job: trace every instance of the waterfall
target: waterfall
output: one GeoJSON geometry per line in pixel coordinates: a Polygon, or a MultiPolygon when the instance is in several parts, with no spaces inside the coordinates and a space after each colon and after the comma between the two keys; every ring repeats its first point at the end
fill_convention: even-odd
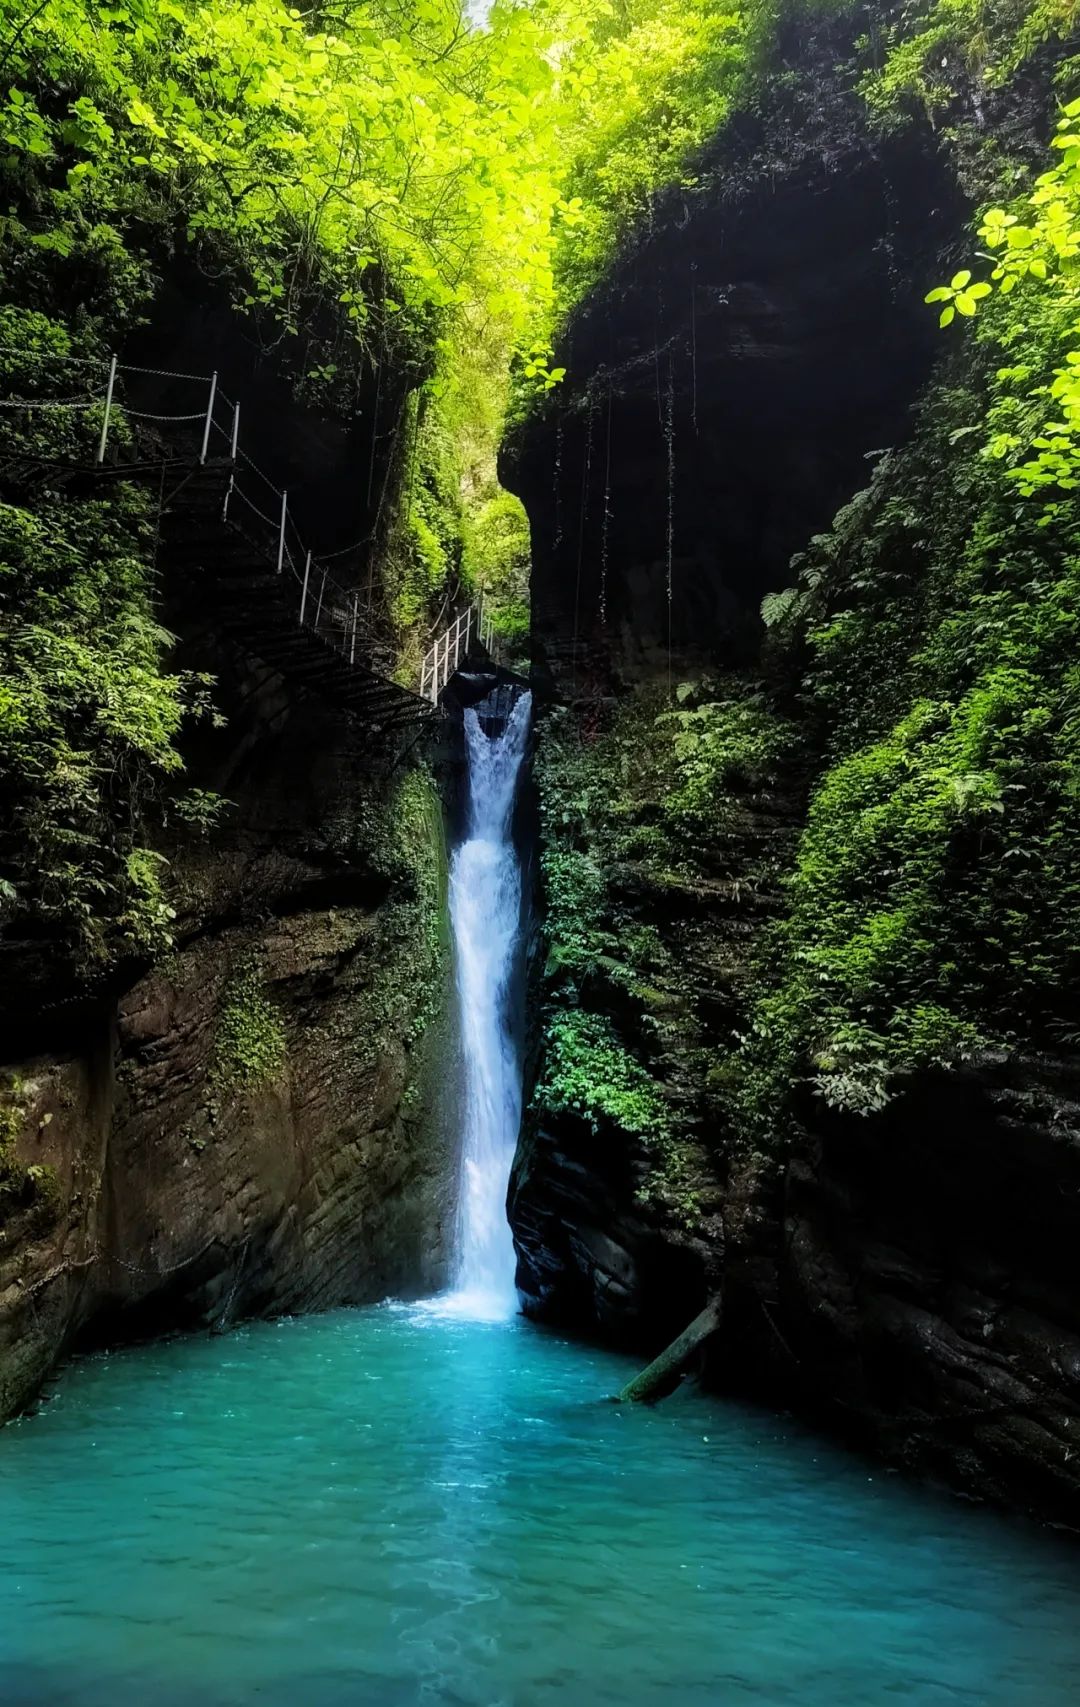
{"type": "Polygon", "coordinates": [[[465,836],[453,854],[450,870],[450,912],[454,946],[464,1077],[462,1112],[461,1173],[456,1242],[455,1306],[465,1314],[499,1319],[516,1311],[515,1254],[504,1205],[521,1117],[521,1060],[512,1025],[513,974],[517,955],[522,912],[521,865],[511,834],[514,802],[528,737],[531,695],[518,697],[499,737],[486,736],[475,710],[465,711],[469,790],[468,821],[465,836]]]}

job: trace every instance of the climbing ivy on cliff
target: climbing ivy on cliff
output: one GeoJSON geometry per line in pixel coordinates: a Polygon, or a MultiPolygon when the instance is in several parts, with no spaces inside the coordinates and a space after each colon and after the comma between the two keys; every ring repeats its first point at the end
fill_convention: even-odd
{"type": "Polygon", "coordinates": [[[541,984],[545,1053],[527,1120],[534,1127],[575,1117],[597,1136],[629,1146],[640,1157],[640,1196],[683,1227],[700,1225],[715,1194],[716,1171],[711,1156],[718,1110],[720,1061],[713,1045],[717,971],[732,959],[732,942],[775,906],[779,870],[793,832],[774,816],[774,802],[798,762],[800,740],[794,726],[769,706],[760,686],[733,677],[679,687],[677,710],[661,692],[642,690],[603,712],[586,732],[566,710],[547,715],[534,762],[540,800],[540,872],[548,951],[541,984]]]}
{"type": "MultiPolygon", "coordinates": [[[[1075,497],[1080,393],[1076,277],[1080,136],[1075,3],[935,1],[892,10],[856,41],[844,73],[866,98],[871,126],[935,125],[961,182],[985,203],[968,254],[958,254],[930,299],[942,322],[942,366],[907,449],[878,454],[874,476],[796,562],[797,584],[765,600],[771,679],[789,712],[796,683],[807,765],[818,767],[805,828],[795,839],[778,914],[761,928],[744,1020],[694,1068],[720,1130],[774,1154],[811,1090],[831,1105],[861,1115],[881,1109],[911,1071],[950,1067],[991,1050],[1075,1043],[1080,1027],[1072,998],[1080,971],[1080,891],[1068,852],[1080,831],[1078,527],[1075,497]],[[1053,165],[1033,168],[1032,126],[1015,118],[1033,76],[1061,91],[1053,165]]],[[[686,880],[671,852],[673,842],[694,861],[720,861],[731,830],[732,792],[712,758],[782,733],[752,707],[709,695],[666,713],[683,776],[654,774],[655,732],[636,734],[639,769],[653,781],[647,812],[633,813],[603,736],[594,769],[572,751],[557,754],[545,806],[544,878],[549,907],[550,1068],[540,1087],[542,1118],[567,1054],[563,1005],[608,1015],[635,1063],[655,1072],[663,1006],[636,1015],[626,991],[670,984],[671,927],[661,886],[686,880]],[[636,975],[620,903],[641,894],[663,925],[648,980],[636,975]],[[699,800],[694,776],[700,758],[707,787],[699,800]]],[[[602,1107],[602,1068],[589,1093],[577,1050],[560,1093],[580,1112],[602,1107]]],[[[747,72],[730,97],[734,113],[754,92],[747,72]]],[[[694,1051],[689,1027],[673,1071],[681,1075],[694,1051]]],[[[724,172],[722,135],[710,169],[724,172]]],[[[764,22],[765,61],[776,45],[764,22]]]]}
{"type": "Polygon", "coordinates": [[[790,914],[772,944],[781,976],[767,981],[746,1053],[746,1109],[765,1123],[778,1120],[791,1082],[807,1075],[829,1102],[865,1114],[883,1106],[904,1073],[998,1049],[1073,1041],[1078,1022],[1072,995],[1080,972],[1080,889],[1073,854],[1080,831],[1080,523],[1076,508],[1077,232],[1080,103],[1065,108],[1057,136],[1059,159],[1026,196],[981,215],[982,255],[929,294],[947,337],[960,337],[945,372],[925,402],[915,441],[882,461],[873,481],[805,555],[796,589],[765,611],[781,644],[800,634],[812,657],[807,685],[827,728],[828,752],[792,873],[790,914]]]}
{"type": "Polygon", "coordinates": [[[958,0],[919,0],[900,9],[863,44],[875,62],[865,75],[863,90],[873,111],[889,119],[908,102],[925,111],[935,124],[957,123],[966,99],[981,100],[1004,87],[1048,43],[1067,39],[1078,21],[1077,0],[958,0]]]}

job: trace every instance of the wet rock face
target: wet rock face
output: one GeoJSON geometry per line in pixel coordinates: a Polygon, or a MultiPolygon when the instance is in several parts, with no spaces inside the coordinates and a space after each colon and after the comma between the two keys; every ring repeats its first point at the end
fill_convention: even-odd
{"type": "Polygon", "coordinates": [[[866,480],[868,455],[908,436],[910,407],[937,351],[935,322],[922,303],[943,241],[961,224],[962,204],[930,142],[910,138],[872,148],[824,134],[817,144],[794,137],[791,169],[747,170],[741,190],[726,172],[711,189],[675,197],[657,218],[656,229],[600,288],[574,324],[558,357],[570,370],[547,417],[529,427],[507,457],[504,478],[520,492],[530,513],[534,546],[533,639],[560,680],[577,640],[577,686],[590,684],[607,657],[629,679],[666,669],[668,645],[684,669],[744,655],[756,648],[760,598],[788,582],[788,560],[866,480]],[[668,609],[668,524],[673,595],[668,609]]]}
{"type": "Polygon", "coordinates": [[[204,734],[190,756],[193,780],[233,802],[217,831],[171,848],[178,947],[164,963],[117,992],[37,1016],[37,1044],[9,1062],[9,1118],[19,1167],[45,1170],[33,1201],[0,1208],[0,1416],[28,1403],[63,1348],[198,1326],[222,1327],[246,1315],[310,1309],[436,1289],[444,1280],[451,1189],[442,1005],[449,971],[443,917],[445,857],[441,803],[429,772],[402,766],[398,746],[377,752],[363,730],[317,700],[300,698],[257,662],[219,650],[203,635],[181,648],[181,662],[215,670],[227,726],[204,734]]]}
{"type": "Polygon", "coordinates": [[[893,1461],[957,1484],[969,1493],[1026,1508],[1049,1521],[1080,1527],[1080,1308],[1075,1281],[1076,1206],[1080,1192],[1080,1064],[1030,1059],[992,1063],[917,1083],[872,1121],[817,1117],[814,1147],[785,1171],[778,1295],[786,1347],[772,1340],[776,1366],[835,1421],[886,1452],[893,1461]]]}
{"type": "Polygon", "coordinates": [[[510,1211],[518,1254],[517,1283],[525,1312],[536,1319],[557,1322],[632,1348],[662,1345],[685,1325],[687,1304],[706,1295],[706,1266],[701,1248],[669,1238],[637,1200],[647,1174],[647,1160],[634,1146],[594,1133],[587,1162],[583,1159],[581,1125],[571,1122],[534,1125],[520,1146],[510,1187],[510,1211]]]}

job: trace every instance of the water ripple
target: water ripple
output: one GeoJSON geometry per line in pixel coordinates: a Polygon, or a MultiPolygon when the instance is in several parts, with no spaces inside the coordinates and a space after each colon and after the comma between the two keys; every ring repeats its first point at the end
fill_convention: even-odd
{"type": "Polygon", "coordinates": [[[681,1393],[654,1411],[622,1410],[601,1401],[625,1379],[624,1361],[515,1322],[495,1326],[423,1306],[401,1306],[242,1329],[228,1340],[184,1340],[75,1364],[42,1414],[0,1431],[0,1698],[8,1707],[450,1707],[669,1707],[1075,1707],[1080,1646],[1080,1562],[1055,1538],[911,1488],[827,1447],[787,1420],[681,1393]]]}

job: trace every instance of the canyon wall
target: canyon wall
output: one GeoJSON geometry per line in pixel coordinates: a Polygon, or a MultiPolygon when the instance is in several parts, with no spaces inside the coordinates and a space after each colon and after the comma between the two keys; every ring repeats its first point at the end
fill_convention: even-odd
{"type": "Polygon", "coordinates": [[[224,1328],[245,1316],[320,1308],[436,1289],[445,1276],[451,1196],[452,1062],[446,1007],[449,978],[443,797],[453,790],[452,737],[431,743],[416,729],[375,729],[289,681],[223,637],[204,584],[165,574],[163,616],[179,639],[172,663],[211,674],[218,719],[189,740],[187,781],[228,802],[216,827],[168,826],[164,843],[175,948],[157,966],[126,966],[95,985],[45,945],[10,944],[6,967],[0,1243],[0,1415],[29,1403],[63,1349],[192,1327],[224,1328]]]}
{"type": "MultiPolygon", "coordinates": [[[[807,78],[806,60],[770,120],[736,121],[695,190],[669,196],[578,317],[560,354],[570,373],[547,413],[532,419],[508,450],[504,477],[524,498],[533,528],[535,664],[562,704],[540,723],[537,766],[544,931],[534,945],[533,1089],[509,1198],[528,1313],[652,1353],[683,1328],[711,1294],[723,1295],[724,1324],[703,1366],[709,1384],[797,1406],[897,1464],[1070,1526],[1080,1523],[1080,1464],[1072,1439],[1080,1414],[1080,1311],[1067,1269],[1077,1230],[1076,1062],[1059,1048],[983,1052],[893,1081],[890,1101],[845,1114],[814,1092],[810,1063],[795,1063],[781,1116],[770,1115],[768,1044],[754,1045],[761,993],[776,976],[789,881],[830,734],[805,683],[806,650],[763,642],[759,603],[793,579],[788,563],[916,432],[915,406],[940,353],[935,321],[921,301],[964,238],[968,211],[955,156],[920,123],[875,134],[836,80],[807,78]]],[[[900,550],[890,589],[859,592],[860,530],[880,526],[881,509],[854,505],[835,551],[848,600],[873,597],[904,626],[900,586],[919,585],[920,549],[900,550]]],[[[1020,155],[1036,156],[1043,122],[1029,88],[1025,127],[1007,101],[996,116],[1020,155]]]]}

